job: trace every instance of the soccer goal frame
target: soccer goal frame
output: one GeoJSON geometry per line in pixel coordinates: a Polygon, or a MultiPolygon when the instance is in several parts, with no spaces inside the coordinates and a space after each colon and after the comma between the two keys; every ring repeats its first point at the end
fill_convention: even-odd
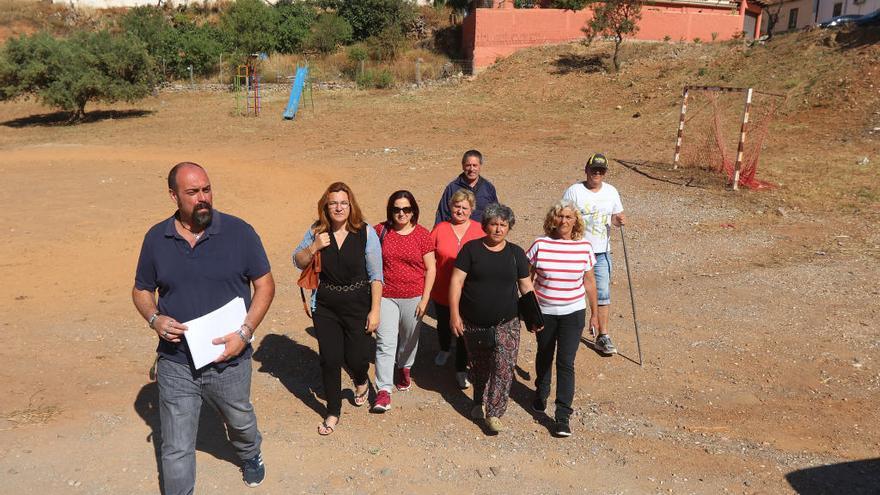
{"type": "MultiPolygon", "coordinates": [[[[734,160],[732,178],[729,179],[733,190],[738,190],[741,178],[746,140],[750,130],[750,113],[754,95],[759,94],[775,97],[784,98],[782,94],[756,90],[750,87],[701,86],[693,85],[683,86],[682,97],[682,102],[673,159],[673,169],[679,169],[686,117],[688,109],[688,100],[692,93],[698,92],[740,93],[744,95],[743,108],[735,161],[734,160]]],[[[755,158],[755,167],[758,162],[755,158]]]]}

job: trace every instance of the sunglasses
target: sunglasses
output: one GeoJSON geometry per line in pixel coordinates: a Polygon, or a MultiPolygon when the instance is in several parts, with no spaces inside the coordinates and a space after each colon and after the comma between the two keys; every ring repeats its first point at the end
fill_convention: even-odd
{"type": "Polygon", "coordinates": [[[589,169],[587,173],[590,175],[605,175],[607,171],[607,169],[589,169]]]}
{"type": "Polygon", "coordinates": [[[393,207],[391,208],[392,214],[402,213],[401,212],[405,214],[409,214],[413,213],[413,208],[411,207],[393,207]]]}

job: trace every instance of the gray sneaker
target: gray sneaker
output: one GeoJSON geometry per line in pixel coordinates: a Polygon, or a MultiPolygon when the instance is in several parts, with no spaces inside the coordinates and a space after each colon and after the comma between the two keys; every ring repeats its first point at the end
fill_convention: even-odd
{"type": "Polygon", "coordinates": [[[607,355],[615,354],[619,352],[607,334],[600,334],[597,338],[595,342],[595,347],[601,352],[607,355]]]}

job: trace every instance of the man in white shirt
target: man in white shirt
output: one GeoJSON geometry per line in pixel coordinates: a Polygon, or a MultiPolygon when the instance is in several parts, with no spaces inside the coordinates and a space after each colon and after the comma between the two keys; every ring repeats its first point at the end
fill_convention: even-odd
{"type": "Polygon", "coordinates": [[[596,257],[596,263],[594,267],[598,297],[598,335],[596,339],[596,348],[601,352],[608,355],[618,353],[608,334],[608,317],[610,309],[610,286],[612,265],[610,243],[610,225],[619,226],[626,224],[620,197],[616,188],[603,181],[608,168],[608,162],[604,155],[598,153],[591,155],[585,166],[586,180],[572,185],[564,193],[563,199],[571,201],[579,208],[584,220],[586,228],[584,239],[590,242],[596,257]]]}

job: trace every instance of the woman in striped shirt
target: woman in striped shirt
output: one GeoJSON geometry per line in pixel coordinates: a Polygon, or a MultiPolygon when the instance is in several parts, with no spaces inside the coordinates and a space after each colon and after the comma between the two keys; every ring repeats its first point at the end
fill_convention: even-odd
{"type": "Polygon", "coordinates": [[[535,411],[541,412],[545,411],[551,383],[551,367],[556,353],[557,385],[555,419],[555,432],[557,436],[571,436],[571,430],[569,424],[575,387],[574,362],[585,323],[585,310],[588,301],[591,313],[589,325],[594,328],[598,325],[598,311],[596,287],[593,269],[596,259],[590,242],[583,239],[585,225],[577,208],[571,201],[563,200],[552,206],[545,217],[544,228],[545,236],[536,239],[527,253],[531,266],[535,292],[544,317],[544,330],[536,334],[538,346],[536,360],[536,395],[532,406],[535,411]]]}

